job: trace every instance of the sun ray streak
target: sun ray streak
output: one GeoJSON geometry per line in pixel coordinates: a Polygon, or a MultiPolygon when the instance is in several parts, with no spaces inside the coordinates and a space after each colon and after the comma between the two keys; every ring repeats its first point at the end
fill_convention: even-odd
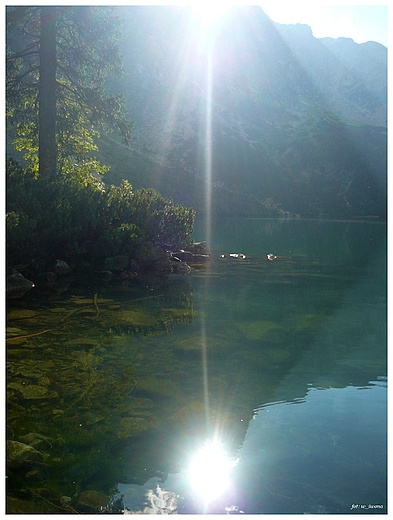
{"type": "Polygon", "coordinates": [[[209,390],[208,371],[207,352],[207,348],[205,328],[205,324],[203,319],[202,326],[201,334],[202,340],[202,375],[203,381],[204,401],[205,411],[206,433],[210,432],[209,431],[210,425],[210,403],[209,390]]]}
{"type": "Polygon", "coordinates": [[[205,199],[206,227],[206,240],[209,245],[211,242],[211,224],[212,202],[212,163],[213,153],[212,130],[213,97],[213,54],[210,48],[207,53],[206,85],[206,116],[205,139],[205,184],[206,188],[205,199]]]}

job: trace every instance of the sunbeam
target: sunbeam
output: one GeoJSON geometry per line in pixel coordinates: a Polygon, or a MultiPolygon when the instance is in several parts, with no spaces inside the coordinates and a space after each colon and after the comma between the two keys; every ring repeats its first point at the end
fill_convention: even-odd
{"type": "Polygon", "coordinates": [[[202,372],[203,382],[204,400],[205,412],[206,432],[208,432],[210,427],[210,410],[209,387],[208,373],[207,354],[207,347],[206,340],[205,323],[202,319],[201,333],[202,345],[202,372]]]}
{"type": "Polygon", "coordinates": [[[213,152],[212,129],[213,95],[213,60],[212,51],[210,48],[207,57],[206,86],[206,115],[205,138],[205,185],[206,189],[205,200],[206,228],[206,240],[208,244],[211,244],[211,224],[212,202],[212,156],[213,152]]]}
{"type": "Polygon", "coordinates": [[[201,32],[203,34],[210,30],[211,27],[216,24],[231,7],[231,5],[226,2],[221,1],[217,2],[218,1],[206,3],[204,2],[193,4],[192,9],[193,14],[195,19],[199,21],[201,32]]]}

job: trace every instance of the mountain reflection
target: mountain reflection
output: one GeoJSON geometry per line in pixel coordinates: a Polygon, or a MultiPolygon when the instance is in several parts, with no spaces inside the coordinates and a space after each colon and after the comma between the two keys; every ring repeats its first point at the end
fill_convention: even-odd
{"type": "MultiPolygon", "coordinates": [[[[327,410],[322,396],[344,396],[347,410],[363,392],[351,393],[347,388],[370,387],[369,382],[386,376],[386,258],[378,236],[373,240],[374,254],[358,256],[353,247],[353,234],[349,225],[349,261],[335,262],[334,257],[293,251],[288,260],[270,262],[246,247],[227,250],[246,252],[246,259],[225,257],[226,250],[218,250],[207,271],[194,271],[189,278],[176,277],[159,287],[132,287],[125,291],[109,285],[91,289],[75,286],[61,294],[44,295],[31,291],[25,298],[8,303],[7,317],[7,438],[9,442],[8,509],[34,512],[36,505],[48,512],[183,512],[265,512],[267,506],[278,512],[292,502],[278,495],[295,496],[286,473],[275,473],[281,458],[273,456],[280,443],[284,454],[296,436],[300,456],[290,465],[292,473],[305,462],[317,464],[322,441],[338,450],[350,475],[351,447],[348,441],[351,430],[341,424],[332,429],[338,401],[327,410]],[[223,494],[207,502],[188,483],[192,458],[207,439],[220,438],[230,462],[239,458],[239,466],[231,468],[234,479],[223,494]],[[288,415],[288,402],[298,403],[291,409],[311,410],[325,424],[306,434],[309,415],[288,415]],[[269,446],[259,434],[269,424],[276,437],[269,446]],[[258,478],[245,470],[246,461],[251,458],[258,478]],[[319,388],[342,390],[343,394],[315,392],[319,388]],[[292,428],[304,419],[306,425],[296,433],[292,428]],[[267,424],[266,419],[274,410],[274,422],[267,424]],[[269,475],[263,465],[269,462],[269,475]],[[24,449],[24,460],[17,450],[24,449]]],[[[382,441],[384,412],[381,386],[374,385],[367,395],[379,396],[376,402],[358,401],[358,410],[364,405],[374,407],[377,437],[382,441]]],[[[344,505],[328,497],[323,504],[315,502],[303,510],[315,512],[344,505]]],[[[370,475],[379,468],[378,487],[383,473],[383,442],[377,466],[369,467],[370,475]]],[[[288,253],[276,244],[265,243],[266,251],[288,253]]],[[[215,479],[223,485],[225,475],[215,479]]],[[[303,508],[301,503],[291,510],[303,508]]]]}

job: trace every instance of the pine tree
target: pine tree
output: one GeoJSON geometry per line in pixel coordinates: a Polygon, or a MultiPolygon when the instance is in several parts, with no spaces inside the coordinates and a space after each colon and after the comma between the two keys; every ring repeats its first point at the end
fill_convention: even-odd
{"type": "Polygon", "coordinates": [[[124,99],[120,94],[110,93],[105,88],[107,78],[122,75],[122,69],[119,48],[119,22],[113,15],[111,7],[83,6],[61,6],[55,7],[7,7],[7,91],[7,115],[10,126],[16,128],[15,148],[25,153],[24,157],[32,171],[46,178],[56,173],[71,173],[86,177],[95,172],[102,173],[107,170],[90,155],[96,148],[95,140],[100,131],[118,131],[125,143],[129,142],[132,124],[126,119],[124,99]]]}

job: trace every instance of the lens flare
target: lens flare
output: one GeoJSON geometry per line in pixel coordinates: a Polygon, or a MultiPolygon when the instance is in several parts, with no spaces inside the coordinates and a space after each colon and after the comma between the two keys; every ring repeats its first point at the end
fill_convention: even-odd
{"type": "Polygon", "coordinates": [[[231,4],[226,1],[217,1],[217,0],[209,3],[203,2],[193,3],[192,8],[193,14],[195,18],[199,21],[201,28],[202,33],[206,32],[224,16],[232,6],[231,4]]]}
{"type": "Polygon", "coordinates": [[[206,503],[220,496],[229,488],[230,480],[230,469],[234,464],[228,457],[222,447],[217,442],[213,441],[205,444],[194,457],[190,466],[190,476],[192,488],[203,500],[206,503]]]}

